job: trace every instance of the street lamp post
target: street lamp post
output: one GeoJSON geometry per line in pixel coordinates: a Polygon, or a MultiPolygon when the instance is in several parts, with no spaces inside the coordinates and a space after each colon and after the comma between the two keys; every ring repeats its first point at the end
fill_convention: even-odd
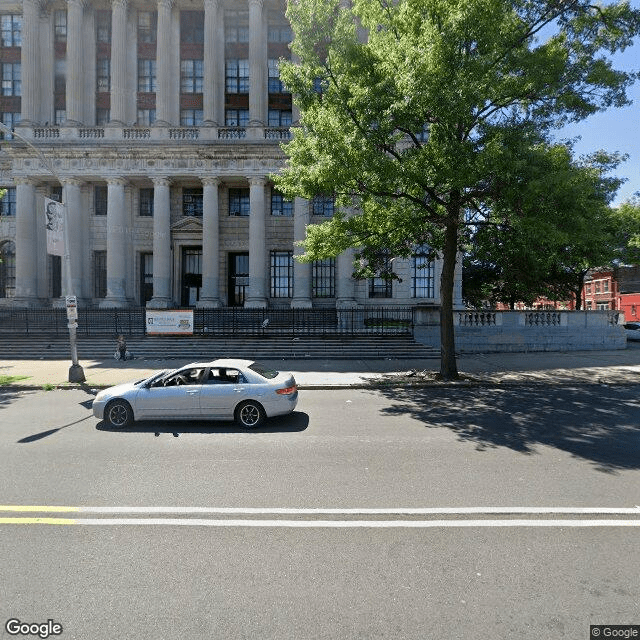
{"type": "MultiPolygon", "coordinates": [[[[69,370],[68,381],[75,383],[84,382],[86,378],[82,367],[78,361],[76,332],[77,326],[77,312],[76,299],[72,291],[72,274],[67,209],[63,203],[63,228],[65,249],[63,258],[65,265],[65,278],[67,282],[67,292],[66,303],[72,365],[69,370]]],[[[63,182],[48,161],[44,154],[29,141],[21,135],[0,122],[0,130],[18,138],[34,151],[52,175],[63,185],[63,182]]]]}

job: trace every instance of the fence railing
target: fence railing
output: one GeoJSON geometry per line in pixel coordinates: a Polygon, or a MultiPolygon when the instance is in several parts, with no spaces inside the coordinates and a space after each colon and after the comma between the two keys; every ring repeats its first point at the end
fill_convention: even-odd
{"type": "MultiPolygon", "coordinates": [[[[293,336],[343,335],[374,335],[385,336],[413,334],[414,324],[413,307],[385,307],[346,309],[252,309],[226,307],[217,309],[194,309],[194,335],[214,337],[219,336],[249,335],[262,336],[274,335],[293,336]]],[[[144,307],[123,309],[102,309],[78,308],[78,336],[116,335],[123,334],[129,336],[145,334],[146,320],[144,307]]],[[[64,335],[68,334],[66,309],[0,309],[0,334],[19,335],[64,335]]]]}

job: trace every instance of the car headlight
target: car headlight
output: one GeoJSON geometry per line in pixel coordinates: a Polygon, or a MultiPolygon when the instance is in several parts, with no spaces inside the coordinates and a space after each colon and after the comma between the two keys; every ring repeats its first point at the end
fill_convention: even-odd
{"type": "Polygon", "coordinates": [[[103,401],[107,398],[109,394],[106,390],[103,390],[96,395],[95,400],[95,401],[99,402],[103,401]]]}

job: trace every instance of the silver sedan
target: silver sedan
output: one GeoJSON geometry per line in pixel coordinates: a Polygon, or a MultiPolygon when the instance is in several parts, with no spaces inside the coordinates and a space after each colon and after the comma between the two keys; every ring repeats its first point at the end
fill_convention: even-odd
{"type": "Polygon", "coordinates": [[[292,374],[275,371],[249,360],[231,359],[220,359],[207,363],[193,363],[177,369],[160,371],[147,379],[115,386],[98,393],[92,405],[94,416],[115,428],[124,428],[136,420],[198,419],[205,420],[234,420],[246,428],[254,428],[260,425],[266,418],[291,413],[296,407],[298,396],[297,384],[292,374]]]}

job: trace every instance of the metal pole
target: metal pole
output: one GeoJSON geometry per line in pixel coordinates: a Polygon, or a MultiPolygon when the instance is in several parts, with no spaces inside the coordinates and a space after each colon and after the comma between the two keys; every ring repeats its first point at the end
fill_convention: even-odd
{"type": "MultiPolygon", "coordinates": [[[[68,382],[84,382],[86,378],[84,374],[83,369],[78,362],[76,335],[77,323],[75,320],[68,320],[68,324],[72,364],[69,370],[68,382]]],[[[63,259],[65,263],[65,277],[67,281],[67,295],[72,297],[72,272],[71,267],[67,212],[67,207],[63,204],[64,216],[64,231],[65,253],[63,259]]],[[[18,138],[34,151],[49,171],[62,185],[63,181],[54,170],[42,152],[38,149],[28,140],[21,135],[0,122],[0,130],[18,138]]]]}

